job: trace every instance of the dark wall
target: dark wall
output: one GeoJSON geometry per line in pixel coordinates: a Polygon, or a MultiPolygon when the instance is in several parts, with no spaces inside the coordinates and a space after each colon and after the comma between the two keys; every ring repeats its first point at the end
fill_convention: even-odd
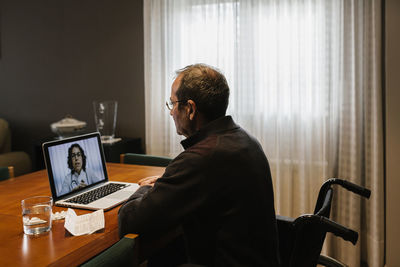
{"type": "Polygon", "coordinates": [[[89,124],[87,130],[95,130],[92,100],[117,100],[119,104],[117,121],[116,136],[141,137],[143,141],[145,135],[144,110],[144,68],[143,33],[143,3],[139,0],[0,0],[0,29],[1,33],[0,76],[0,116],[8,121],[12,129],[13,148],[32,154],[34,143],[43,138],[53,135],[50,129],[50,124],[63,118],[68,114],[89,124]]]}

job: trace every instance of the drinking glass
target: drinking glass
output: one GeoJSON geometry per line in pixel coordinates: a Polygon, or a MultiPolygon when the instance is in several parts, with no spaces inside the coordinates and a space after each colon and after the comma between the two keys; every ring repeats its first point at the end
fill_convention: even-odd
{"type": "Polygon", "coordinates": [[[28,235],[34,235],[44,233],[50,231],[52,226],[52,207],[53,201],[52,197],[46,196],[37,196],[33,197],[27,198],[21,201],[22,213],[22,217],[23,223],[24,233],[28,235]]]}

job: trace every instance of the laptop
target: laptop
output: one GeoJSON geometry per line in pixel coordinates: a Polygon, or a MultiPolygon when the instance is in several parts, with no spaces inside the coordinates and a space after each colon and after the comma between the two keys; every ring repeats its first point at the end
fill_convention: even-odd
{"type": "Polygon", "coordinates": [[[58,206],[95,210],[101,209],[106,210],[110,209],[124,202],[139,188],[139,184],[131,183],[109,181],[104,157],[100,134],[97,132],[44,143],[42,146],[52,195],[54,204],[58,206]]]}

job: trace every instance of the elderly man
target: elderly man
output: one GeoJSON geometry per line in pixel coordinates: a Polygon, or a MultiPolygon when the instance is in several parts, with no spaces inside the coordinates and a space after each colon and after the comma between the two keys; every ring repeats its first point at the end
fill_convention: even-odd
{"type": "MultiPolygon", "coordinates": [[[[229,88],[224,75],[214,68],[203,64],[189,65],[177,72],[177,76],[172,85],[170,100],[167,105],[174,120],[177,133],[186,137],[181,143],[184,149],[167,167],[164,174],[160,178],[143,180],[140,187],[121,208],[119,212],[119,229],[121,238],[125,233],[137,233],[143,235],[156,235],[178,226],[182,227],[186,253],[186,262],[193,264],[211,266],[279,266],[276,219],[275,215],[273,189],[268,161],[259,143],[235,123],[230,116],[225,116],[229,95],[229,88]]],[[[164,261],[165,266],[170,264],[164,261]]]]}

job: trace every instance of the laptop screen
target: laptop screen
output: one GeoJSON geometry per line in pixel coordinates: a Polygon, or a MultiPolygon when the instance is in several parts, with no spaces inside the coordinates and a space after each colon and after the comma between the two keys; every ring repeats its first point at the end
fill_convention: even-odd
{"type": "Polygon", "coordinates": [[[54,141],[43,144],[43,150],[46,162],[46,167],[48,172],[50,184],[53,196],[57,199],[84,188],[102,182],[108,181],[108,180],[99,133],[95,133],[54,141]]]}

